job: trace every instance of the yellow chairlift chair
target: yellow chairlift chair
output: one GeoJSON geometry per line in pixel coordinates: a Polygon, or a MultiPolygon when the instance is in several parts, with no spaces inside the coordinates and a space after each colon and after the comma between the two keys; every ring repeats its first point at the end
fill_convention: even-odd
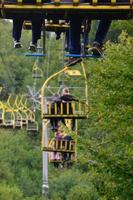
{"type": "Polygon", "coordinates": [[[36,121],[28,121],[27,127],[27,131],[30,132],[36,132],[34,133],[38,132],[39,128],[38,126],[38,122],[36,121]]]}
{"type": "Polygon", "coordinates": [[[21,119],[22,121],[22,126],[25,127],[27,126],[28,120],[28,114],[26,109],[27,99],[24,99],[24,95],[21,95],[18,99],[16,105],[16,106],[20,113],[22,117],[21,119]]]}
{"type": "Polygon", "coordinates": [[[86,3],[82,3],[81,4],[79,0],[72,0],[72,2],[71,3],[65,2],[61,0],[53,0],[53,3],[49,2],[43,3],[42,0],[38,0],[33,4],[34,3],[28,4],[24,3],[24,0],[17,0],[14,3],[9,0],[1,0],[0,3],[0,17],[11,19],[12,19],[15,15],[17,19],[20,15],[26,19],[31,19],[35,18],[39,15],[46,19],[46,18],[51,19],[55,19],[55,17],[60,19],[64,19],[68,18],[72,15],[79,15],[79,14],[87,18],[92,19],[110,18],[111,19],[129,19],[133,17],[133,6],[132,0],[127,0],[123,1],[115,0],[107,1],[93,0],[90,2],[86,3]]]}
{"type": "MultiPolygon", "coordinates": [[[[72,139],[70,131],[70,129],[66,128],[65,127],[65,132],[63,131],[65,133],[62,133],[62,138],[60,138],[60,139],[56,137],[56,132],[54,137],[51,137],[51,133],[49,136],[50,137],[46,146],[44,139],[45,138],[44,134],[45,134],[43,131],[42,140],[42,150],[48,152],[49,158],[49,162],[55,164],[53,165],[57,167],[61,165],[63,167],[67,167],[71,165],[72,163],[76,161],[77,157],[77,132],[75,131],[73,135],[75,137],[72,139]],[[70,138],[71,136],[71,140],[65,139],[63,139],[63,136],[68,136],[70,138]]],[[[63,130],[62,128],[59,130],[63,130]]]]}
{"type": "Polygon", "coordinates": [[[39,64],[38,60],[36,61],[35,62],[33,66],[32,73],[32,77],[35,78],[42,78],[43,77],[43,73],[42,69],[38,66],[39,64]]]}
{"type": "Polygon", "coordinates": [[[15,116],[13,110],[12,110],[6,106],[4,107],[3,118],[3,122],[2,127],[5,128],[15,128],[15,116]]]}
{"type": "Polygon", "coordinates": [[[82,119],[87,118],[88,112],[88,91],[87,78],[85,70],[84,64],[82,61],[81,64],[77,67],[80,69],[71,69],[66,66],[63,69],[49,77],[45,82],[41,90],[41,102],[42,118],[47,119],[54,118],[58,118],[62,117],[66,119],[66,118],[70,119],[73,118],[78,119],[82,119]],[[66,104],[66,111],[67,112],[63,113],[63,103],[60,103],[60,112],[58,112],[58,106],[56,102],[54,105],[54,114],[52,111],[52,106],[51,100],[50,100],[47,98],[48,94],[48,90],[52,81],[56,83],[57,85],[57,80],[58,76],[62,74],[66,74],[65,75],[69,76],[67,87],[71,89],[71,87],[73,92],[72,95],[74,93],[77,99],[77,101],[71,101],[71,104],[73,112],[71,113],[69,113],[70,108],[70,104],[68,101],[66,104]],[[72,79],[73,75],[75,77],[77,77],[77,81],[73,80],[72,79]]]}

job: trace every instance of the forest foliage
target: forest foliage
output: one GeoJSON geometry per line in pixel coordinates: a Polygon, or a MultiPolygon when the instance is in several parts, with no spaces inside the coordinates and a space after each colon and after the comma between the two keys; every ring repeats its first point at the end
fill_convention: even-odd
{"type": "MultiPolygon", "coordinates": [[[[35,137],[28,135],[25,130],[6,130],[0,129],[0,181],[0,200],[39,200],[43,199],[58,200],[131,200],[133,196],[133,191],[132,187],[133,183],[133,149],[132,144],[133,138],[132,134],[133,128],[133,73],[133,34],[132,30],[133,28],[132,21],[115,21],[112,25],[105,48],[104,58],[93,60],[85,60],[88,81],[89,93],[89,116],[87,120],[81,120],[79,123],[78,146],[78,161],[69,169],[64,168],[60,169],[56,169],[51,164],[49,167],[49,195],[42,197],[41,193],[42,177],[42,166],[40,142],[40,137],[41,133],[35,137]]],[[[23,36],[23,49],[19,51],[14,50],[12,46],[11,29],[11,23],[6,21],[0,21],[0,86],[5,87],[1,95],[1,99],[11,92],[16,93],[26,92],[26,86],[34,84],[31,75],[33,60],[22,56],[26,50],[30,41],[31,33],[25,32],[23,36]]],[[[50,73],[59,68],[59,61],[61,62],[55,46],[59,48],[53,37],[52,41],[49,39],[50,44],[53,49],[50,62],[46,61],[42,62],[42,66],[45,74],[45,67],[50,67],[50,73]]],[[[41,80],[37,86],[41,86],[44,80],[41,80]]]]}

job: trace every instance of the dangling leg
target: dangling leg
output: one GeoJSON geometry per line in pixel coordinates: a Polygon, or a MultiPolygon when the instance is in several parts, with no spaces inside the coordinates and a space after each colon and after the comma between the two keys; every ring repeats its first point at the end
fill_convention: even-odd
{"type": "Polygon", "coordinates": [[[21,48],[22,46],[20,42],[22,29],[23,23],[24,20],[14,18],[13,21],[13,25],[12,36],[14,40],[14,48],[21,48]]]}
{"type": "Polygon", "coordinates": [[[107,20],[109,19],[105,20],[100,20],[98,28],[96,34],[95,39],[93,43],[93,46],[92,51],[94,55],[101,55],[102,51],[103,43],[105,39],[111,24],[111,20],[107,20]]]}
{"type": "Polygon", "coordinates": [[[91,27],[91,20],[89,20],[85,19],[83,23],[84,29],[82,36],[83,34],[83,54],[87,54],[88,52],[89,38],[89,34],[91,27]]]}
{"type": "Polygon", "coordinates": [[[41,19],[39,20],[32,20],[32,42],[30,44],[29,50],[33,51],[34,53],[36,50],[37,46],[37,42],[40,38],[41,40],[41,33],[43,20],[41,19]]]}
{"type": "Polygon", "coordinates": [[[70,44],[69,43],[70,39],[69,38],[69,31],[68,29],[65,33],[65,51],[68,52],[69,50],[70,44]]]}
{"type": "MultiPolygon", "coordinates": [[[[69,50],[70,54],[75,54],[79,55],[81,50],[80,38],[81,30],[81,26],[83,19],[80,17],[79,17],[75,16],[77,17],[72,17],[70,20],[70,28],[69,41],[70,39],[69,43],[70,47],[69,45],[69,50]]],[[[74,64],[81,62],[81,58],[77,58],[73,56],[69,59],[68,66],[76,65],[74,64]]]]}
{"type": "Polygon", "coordinates": [[[76,121],[73,117],[72,122],[72,129],[74,132],[75,129],[76,121]]]}

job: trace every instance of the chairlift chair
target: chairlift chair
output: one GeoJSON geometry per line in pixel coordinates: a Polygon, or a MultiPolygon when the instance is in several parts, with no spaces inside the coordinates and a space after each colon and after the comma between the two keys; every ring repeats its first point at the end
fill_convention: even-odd
{"type": "Polygon", "coordinates": [[[55,20],[57,21],[53,20],[47,20],[45,24],[45,30],[48,31],[53,32],[57,31],[66,32],[69,28],[69,24],[65,22],[67,21],[63,20],[55,20]]]}
{"type": "MultiPolygon", "coordinates": [[[[70,70],[67,66],[58,72],[54,74],[46,80],[41,90],[41,103],[42,117],[45,119],[58,118],[73,119],[71,118],[79,119],[83,119],[87,118],[88,114],[88,93],[87,78],[84,65],[82,61],[81,63],[78,67],[79,69],[70,70]],[[47,97],[48,93],[47,88],[50,88],[50,83],[51,81],[55,81],[57,85],[56,79],[60,74],[64,74],[68,76],[69,76],[68,85],[66,86],[70,89],[72,85],[73,91],[75,94],[76,98],[77,98],[80,100],[68,102],[65,103],[66,109],[65,114],[64,111],[64,104],[62,101],[59,106],[57,103],[55,103],[53,104],[47,97]],[[75,82],[75,78],[73,81],[72,79],[73,75],[75,77],[77,77],[77,82],[75,82]],[[70,112],[70,109],[72,109],[72,112],[70,112]],[[78,97],[77,95],[79,95],[79,98],[78,97]],[[53,113],[52,108],[54,111],[53,113]],[[54,110],[53,107],[53,105],[54,106],[54,110]],[[60,107],[60,110],[59,108],[57,107],[60,107]],[[70,84],[70,88],[69,86],[70,84]]],[[[73,93],[70,94],[74,95],[73,93]]],[[[64,75],[63,78],[65,77],[64,75]]]]}
{"type": "Polygon", "coordinates": [[[30,20],[25,20],[23,24],[23,29],[26,30],[31,30],[32,25],[30,20]]]}
{"type": "Polygon", "coordinates": [[[33,67],[32,73],[32,77],[35,78],[42,78],[43,77],[43,73],[41,69],[38,67],[34,68],[33,67]]]}
{"type": "Polygon", "coordinates": [[[5,110],[4,115],[4,117],[2,127],[5,128],[15,128],[15,119],[13,111],[9,110],[5,110]]]}
{"type": "Polygon", "coordinates": [[[12,3],[8,0],[1,0],[0,3],[0,10],[1,12],[0,17],[11,19],[15,16],[17,18],[32,19],[37,17],[37,16],[49,19],[64,19],[68,18],[73,15],[80,15],[90,19],[100,19],[104,18],[117,19],[129,19],[133,17],[133,5],[132,0],[124,0],[126,1],[114,0],[109,1],[93,0],[91,1],[86,3],[82,3],[81,4],[79,0],[72,0],[72,3],[68,3],[61,0],[54,0],[51,2],[47,3],[43,3],[43,1],[41,0],[36,0],[36,3],[32,4],[28,4],[24,3],[24,0],[16,0],[16,2],[12,3]]]}
{"type": "Polygon", "coordinates": [[[15,128],[17,129],[21,129],[23,127],[22,116],[20,112],[18,111],[16,111],[15,114],[15,128]]]}
{"type": "Polygon", "coordinates": [[[48,147],[43,147],[43,151],[49,152],[49,162],[52,163],[59,163],[72,162],[76,161],[76,144],[74,140],[69,141],[67,140],[63,140],[59,141],[54,139],[52,139],[48,141],[48,147]]]}
{"type": "Polygon", "coordinates": [[[11,19],[15,17],[19,18],[30,19],[36,18],[39,16],[44,18],[53,19],[57,18],[58,19],[66,19],[66,15],[69,19],[69,17],[76,14],[79,15],[83,16],[90,19],[99,19],[109,17],[107,18],[116,19],[131,19],[133,16],[133,6],[132,0],[124,0],[126,1],[115,0],[107,1],[93,0],[87,3],[82,3],[81,4],[79,0],[72,0],[72,3],[68,3],[61,0],[54,0],[51,2],[47,3],[43,3],[43,1],[41,0],[36,0],[36,3],[32,4],[28,4],[24,3],[24,0],[17,0],[14,3],[9,0],[1,0],[0,3],[0,10],[1,12],[0,17],[11,19]]]}
{"type": "Polygon", "coordinates": [[[32,121],[28,120],[27,129],[28,132],[38,132],[38,128],[39,130],[38,126],[38,122],[36,121],[32,121]]]}
{"type": "MultiPolygon", "coordinates": [[[[65,22],[62,22],[58,23],[53,21],[55,20],[47,20],[45,23],[45,31],[47,31],[54,32],[60,30],[58,31],[64,32],[68,30],[69,28],[69,24],[65,22]]],[[[26,30],[31,30],[32,24],[30,20],[25,20],[23,24],[23,29],[26,30]]],[[[62,21],[61,19],[60,21],[62,21]]]]}

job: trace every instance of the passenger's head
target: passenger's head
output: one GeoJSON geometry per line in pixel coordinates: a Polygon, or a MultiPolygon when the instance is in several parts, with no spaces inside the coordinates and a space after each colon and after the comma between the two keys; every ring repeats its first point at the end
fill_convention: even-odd
{"type": "Polygon", "coordinates": [[[54,93],[53,97],[54,96],[55,97],[59,97],[59,93],[54,93]]]}
{"type": "Polygon", "coordinates": [[[69,87],[68,89],[67,87],[63,89],[62,94],[65,95],[69,94],[70,92],[69,91],[69,87]]]}

